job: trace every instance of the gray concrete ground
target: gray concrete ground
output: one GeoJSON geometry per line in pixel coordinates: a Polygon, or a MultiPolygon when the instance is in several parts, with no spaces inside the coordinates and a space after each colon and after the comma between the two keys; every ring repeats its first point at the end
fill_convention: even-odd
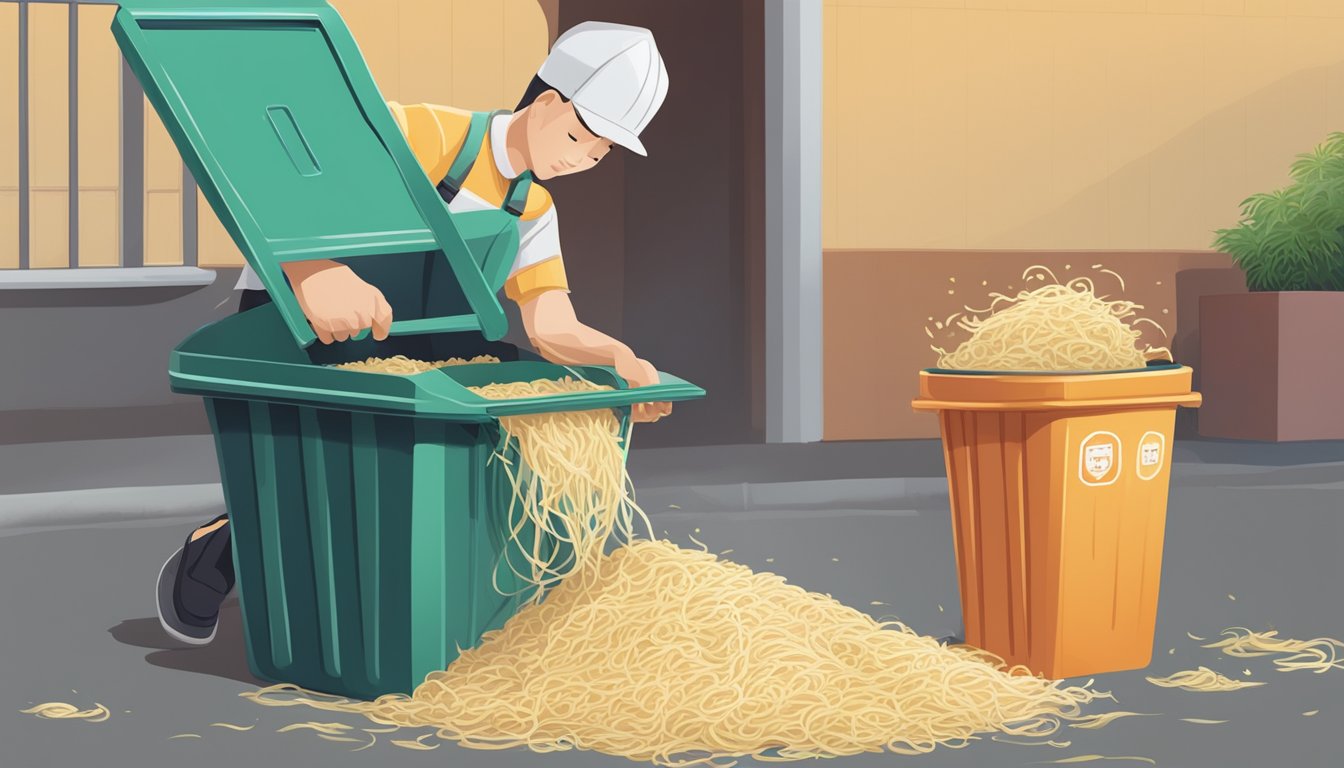
{"type": "MultiPolygon", "coordinates": [[[[1185,633],[1210,636],[1227,626],[1274,627],[1293,637],[1344,636],[1344,563],[1344,444],[1261,446],[1236,443],[1187,443],[1177,448],[1155,656],[1150,670],[1102,676],[1097,687],[1114,691],[1122,709],[1163,715],[1119,721],[1100,731],[1069,729],[1054,738],[1073,742],[1065,749],[983,742],[914,759],[882,755],[839,760],[839,765],[1024,766],[1081,755],[1147,757],[1162,767],[1339,766],[1341,750],[1334,736],[1344,724],[1344,670],[1322,675],[1279,672],[1265,659],[1237,660],[1200,648],[1185,633]],[[1200,694],[1158,689],[1142,679],[1200,665],[1269,684],[1233,693],[1200,694]],[[1198,725],[1180,718],[1228,720],[1224,725],[1198,725]]],[[[227,606],[219,638],[207,649],[182,649],[162,635],[154,618],[152,584],[159,565],[191,526],[163,494],[153,515],[115,515],[116,509],[70,517],[56,509],[49,526],[0,526],[0,767],[21,768],[78,766],[397,765],[506,766],[619,766],[628,762],[587,753],[474,752],[447,745],[423,754],[380,743],[359,753],[306,732],[276,733],[285,724],[312,719],[366,722],[328,713],[262,708],[236,696],[258,684],[247,671],[236,603],[227,606]],[[18,712],[32,702],[54,701],[108,705],[113,717],[105,723],[45,721],[18,712]],[[257,726],[245,734],[210,726],[217,721],[257,726]]],[[[936,442],[637,451],[631,461],[658,530],[683,543],[695,528],[714,551],[733,548],[732,558],[870,611],[895,614],[920,631],[937,635],[957,631],[957,589],[945,492],[940,490],[941,459],[936,442]]],[[[105,454],[120,457],[118,485],[152,488],[167,464],[176,483],[211,483],[213,452],[198,438],[158,438],[135,446],[49,447],[68,470],[105,454]]],[[[41,504],[42,492],[67,490],[45,460],[22,465],[15,455],[0,455],[0,486],[21,493],[24,507],[41,504]]]]}

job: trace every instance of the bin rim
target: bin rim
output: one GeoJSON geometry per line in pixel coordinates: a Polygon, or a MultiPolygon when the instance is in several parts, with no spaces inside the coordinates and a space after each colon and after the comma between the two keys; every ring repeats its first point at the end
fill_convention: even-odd
{"type": "Polygon", "coordinates": [[[1013,370],[950,369],[935,367],[922,369],[924,373],[943,376],[1101,376],[1178,370],[1184,367],[1182,363],[1171,362],[1155,365],[1150,365],[1142,368],[1112,369],[1098,371],[1080,370],[1050,371],[1013,370]]]}
{"type": "Polygon", "coordinates": [[[1063,372],[1039,372],[1035,375],[1006,372],[942,372],[928,368],[919,374],[921,395],[910,403],[915,411],[973,410],[978,411],[1043,411],[1120,410],[1161,407],[1198,407],[1202,402],[1201,394],[1192,390],[1193,369],[1185,365],[1171,364],[1124,371],[1075,373],[1063,372]]]}

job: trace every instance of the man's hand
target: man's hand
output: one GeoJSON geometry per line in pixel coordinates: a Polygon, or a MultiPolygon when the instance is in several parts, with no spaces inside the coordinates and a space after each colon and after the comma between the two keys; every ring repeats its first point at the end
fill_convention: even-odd
{"type": "MultiPolygon", "coordinates": [[[[617,359],[615,367],[617,373],[632,387],[652,385],[659,383],[659,376],[653,365],[631,353],[617,359]]],[[[637,423],[652,423],[671,413],[672,404],[667,401],[657,403],[636,403],[632,409],[632,417],[637,423]]]]}
{"type": "Polygon", "coordinates": [[[387,338],[392,321],[392,310],[380,290],[359,278],[349,267],[332,261],[313,261],[286,264],[285,270],[301,308],[322,344],[330,344],[334,341],[345,341],[366,329],[371,329],[373,337],[379,341],[387,338]]]}
{"type": "MultiPolygon", "coordinates": [[[[625,344],[578,321],[567,292],[553,289],[520,304],[521,316],[528,336],[542,356],[552,362],[568,365],[612,365],[618,374],[632,387],[653,385],[659,382],[657,370],[647,361],[639,358],[625,344]]],[[[653,422],[671,413],[671,402],[634,404],[631,417],[638,422],[653,422]]]]}

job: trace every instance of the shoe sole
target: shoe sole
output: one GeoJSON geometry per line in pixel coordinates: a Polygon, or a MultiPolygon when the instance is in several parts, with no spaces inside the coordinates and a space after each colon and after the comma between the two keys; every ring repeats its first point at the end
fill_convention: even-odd
{"type": "Polygon", "coordinates": [[[156,610],[160,625],[167,634],[177,641],[194,646],[208,645],[215,638],[218,628],[218,620],[206,638],[193,637],[174,627],[166,615],[165,602],[171,612],[173,585],[183,550],[179,548],[161,567],[156,584],[156,610]]]}

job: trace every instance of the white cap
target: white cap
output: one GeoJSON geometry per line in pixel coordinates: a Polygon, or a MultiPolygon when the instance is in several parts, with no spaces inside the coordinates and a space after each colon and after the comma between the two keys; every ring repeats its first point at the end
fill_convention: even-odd
{"type": "Polygon", "coordinates": [[[668,85],[667,73],[651,32],[644,28],[605,22],[583,22],[559,36],[537,75],[571,102],[584,123],[598,135],[642,155],[648,155],[638,136],[652,119],[664,100],[668,85]]]}

